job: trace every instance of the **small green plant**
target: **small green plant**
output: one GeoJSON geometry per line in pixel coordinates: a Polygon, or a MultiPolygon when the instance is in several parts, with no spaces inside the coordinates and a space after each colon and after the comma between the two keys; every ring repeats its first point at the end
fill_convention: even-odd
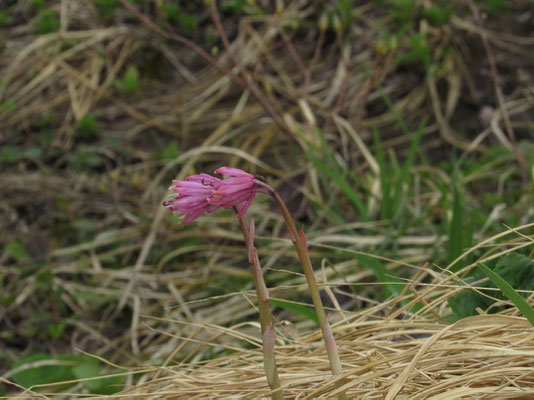
{"type": "Polygon", "coordinates": [[[501,291],[521,312],[528,320],[534,327],[534,310],[521,294],[520,294],[504,279],[498,274],[482,263],[478,263],[478,266],[488,277],[501,291]]]}
{"type": "Polygon", "coordinates": [[[33,31],[34,33],[39,35],[51,33],[55,32],[59,30],[60,23],[57,15],[55,11],[48,9],[40,12],[36,18],[34,22],[34,26],[33,31]]]}
{"type": "MultiPolygon", "coordinates": [[[[57,356],[42,353],[38,353],[19,360],[12,365],[12,370],[16,371],[12,377],[13,381],[19,385],[26,388],[37,385],[44,385],[78,379],[91,379],[82,382],[83,385],[90,393],[107,395],[115,393],[122,388],[123,377],[119,376],[115,377],[99,378],[102,374],[100,364],[96,359],[87,356],[83,356],[72,354],[65,354],[57,356]]],[[[55,390],[63,388],[67,388],[75,384],[65,384],[60,386],[54,386],[55,390]]]]}
{"type": "Polygon", "coordinates": [[[13,259],[20,263],[24,263],[28,262],[30,258],[27,252],[26,248],[20,239],[15,238],[8,243],[6,247],[6,253],[13,259]]]}
{"type": "Polygon", "coordinates": [[[181,11],[179,4],[175,3],[167,3],[162,6],[162,9],[164,17],[168,19],[173,21],[177,21],[181,11]]]}
{"type": "Polygon", "coordinates": [[[140,84],[139,75],[138,69],[134,65],[130,65],[126,70],[121,80],[115,82],[115,87],[119,90],[124,92],[128,94],[132,94],[136,92],[139,88],[140,84]]]}
{"type": "Polygon", "coordinates": [[[221,9],[226,12],[233,12],[231,13],[237,14],[242,13],[246,4],[245,0],[224,0],[221,4],[221,9]]]}
{"type": "Polygon", "coordinates": [[[46,112],[31,124],[34,129],[40,130],[51,126],[56,120],[56,118],[54,114],[50,112],[46,112]]]}
{"type": "MultiPolygon", "coordinates": [[[[534,262],[524,255],[516,253],[510,253],[500,258],[494,267],[481,267],[479,262],[480,272],[471,277],[465,279],[466,283],[473,284],[487,276],[492,280],[481,284],[477,283],[476,286],[480,288],[496,288],[496,285],[504,294],[504,296],[498,292],[492,291],[486,293],[491,296],[501,300],[508,298],[517,306],[514,295],[514,300],[510,297],[510,293],[509,289],[503,290],[502,280],[514,290],[525,290],[529,291],[534,290],[534,262]],[[500,277],[495,280],[495,276],[500,277]]],[[[476,315],[476,309],[479,308],[483,310],[488,308],[495,301],[473,290],[465,290],[449,299],[449,304],[458,318],[464,318],[472,315],[476,315]]],[[[493,308],[494,313],[498,311],[498,308],[493,308]]],[[[523,298],[525,294],[517,295],[523,298]]]]}
{"type": "Polygon", "coordinates": [[[402,65],[418,63],[421,63],[426,71],[428,71],[432,60],[430,47],[427,42],[425,34],[414,34],[410,39],[410,45],[408,50],[402,53],[398,56],[396,60],[397,64],[402,65]]]}
{"type": "MultiPolygon", "coordinates": [[[[471,229],[466,229],[464,225],[463,204],[463,199],[461,193],[458,188],[456,183],[453,183],[452,191],[453,195],[452,208],[452,215],[447,227],[448,237],[448,262],[449,264],[455,261],[471,243],[471,238],[466,235],[471,232],[471,229]]],[[[451,271],[456,272],[460,270],[465,265],[467,260],[463,259],[451,266],[451,271]]]]}
{"type": "Polygon", "coordinates": [[[165,17],[170,21],[177,24],[177,25],[185,30],[192,31],[197,30],[198,26],[198,16],[195,14],[191,14],[183,12],[183,11],[177,3],[170,3],[168,4],[164,4],[162,10],[165,17]]]}
{"type": "Polygon", "coordinates": [[[0,11],[0,28],[2,28],[8,26],[11,22],[11,18],[6,12],[2,11],[0,11]]]}
{"type": "Polygon", "coordinates": [[[110,17],[115,11],[118,7],[119,5],[118,0],[94,0],[97,8],[100,14],[105,17],[110,17]]]}
{"type": "Polygon", "coordinates": [[[179,150],[179,146],[178,141],[174,140],[172,140],[165,148],[162,153],[161,155],[161,159],[166,163],[167,163],[177,158],[180,153],[179,150]]]}
{"type": "Polygon", "coordinates": [[[353,1],[354,0],[338,0],[336,4],[336,8],[338,12],[341,16],[341,20],[343,29],[346,29],[351,26],[352,17],[353,1]]]}
{"type": "Polygon", "coordinates": [[[432,5],[428,8],[423,11],[423,17],[432,25],[437,27],[442,26],[448,22],[454,10],[451,4],[441,7],[436,5],[432,5]]]}
{"type": "Polygon", "coordinates": [[[4,113],[9,114],[16,110],[17,105],[15,100],[11,98],[7,99],[0,105],[0,112],[4,113]]]}
{"type": "Polygon", "coordinates": [[[33,10],[38,11],[42,10],[44,6],[44,0],[30,0],[29,2],[30,6],[33,10]]]}
{"type": "Polygon", "coordinates": [[[491,14],[495,14],[506,9],[507,7],[507,1],[505,0],[486,0],[485,7],[484,6],[485,11],[491,14]]]}
{"type": "Polygon", "coordinates": [[[78,120],[77,125],[77,129],[80,133],[83,138],[88,139],[92,138],[98,134],[100,130],[100,126],[98,122],[93,115],[89,114],[78,120]]]}
{"type": "Polygon", "coordinates": [[[414,0],[389,0],[385,2],[390,16],[399,29],[402,29],[411,23],[415,15],[415,7],[414,0]]]}
{"type": "Polygon", "coordinates": [[[22,152],[20,148],[20,147],[12,145],[5,145],[0,152],[0,164],[9,164],[14,163],[18,161],[22,158],[22,152]]]}
{"type": "Polygon", "coordinates": [[[79,170],[83,170],[89,168],[95,168],[101,166],[103,162],[103,160],[101,156],[90,148],[82,147],[77,150],[77,151],[72,153],[67,156],[67,160],[69,164],[75,169],[79,170]]]}

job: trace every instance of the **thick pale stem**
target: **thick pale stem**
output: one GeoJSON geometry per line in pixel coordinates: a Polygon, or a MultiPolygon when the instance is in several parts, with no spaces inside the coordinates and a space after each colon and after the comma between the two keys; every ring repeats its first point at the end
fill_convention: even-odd
{"type": "MultiPolygon", "coordinates": [[[[258,306],[260,318],[261,331],[262,335],[263,335],[270,325],[270,314],[268,306],[268,302],[263,301],[262,297],[261,285],[265,286],[262,275],[259,276],[256,272],[253,264],[251,264],[253,275],[258,301],[258,306]]],[[[249,241],[249,230],[246,223],[243,218],[238,218],[245,242],[248,250],[250,246],[249,241]]]]}
{"type": "MultiPolygon", "coordinates": [[[[332,372],[335,375],[342,375],[342,369],[335,341],[325,313],[320,294],[315,278],[311,261],[309,257],[306,240],[303,232],[298,232],[290,213],[285,204],[278,194],[273,190],[271,195],[277,203],[280,209],[285,222],[289,230],[290,235],[298,255],[304,274],[306,278],[318,320],[322,333],[332,372]]],[[[338,399],[346,399],[345,392],[337,396],[338,399]]],[[[343,384],[340,382],[337,386],[338,388],[343,384]]]]}
{"type": "Polygon", "coordinates": [[[263,343],[264,355],[264,364],[267,380],[272,391],[272,400],[282,400],[284,399],[277,370],[274,352],[274,325],[271,324],[268,305],[269,295],[264,281],[260,263],[253,240],[253,219],[251,222],[251,230],[249,231],[246,223],[242,217],[238,217],[239,222],[248,251],[249,261],[251,265],[258,301],[258,305],[263,343]]]}

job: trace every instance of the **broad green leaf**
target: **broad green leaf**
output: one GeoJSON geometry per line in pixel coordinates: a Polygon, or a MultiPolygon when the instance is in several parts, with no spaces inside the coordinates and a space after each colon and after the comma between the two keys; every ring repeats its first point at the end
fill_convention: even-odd
{"type": "MultiPolygon", "coordinates": [[[[118,392],[122,389],[124,378],[123,376],[113,376],[96,379],[92,379],[81,382],[90,393],[108,395],[118,392]]],[[[84,361],[73,368],[73,372],[77,379],[97,378],[102,375],[98,360],[88,357],[84,357],[84,361]]]]}
{"type": "Polygon", "coordinates": [[[26,388],[36,385],[41,385],[66,381],[74,379],[72,371],[73,366],[76,365],[76,361],[72,359],[72,356],[60,356],[56,357],[46,354],[36,354],[22,359],[13,364],[12,369],[16,371],[12,376],[14,382],[26,388]]]}
{"type": "Polygon", "coordinates": [[[465,290],[450,298],[449,298],[448,302],[452,309],[454,313],[460,318],[465,318],[476,314],[476,308],[485,309],[492,303],[490,299],[473,290],[465,290]]]}
{"type": "Polygon", "coordinates": [[[534,310],[526,300],[505,280],[501,277],[494,271],[482,263],[477,263],[478,266],[491,280],[502,292],[521,312],[528,320],[534,327],[534,310]]]}
{"type": "Polygon", "coordinates": [[[28,260],[28,254],[25,247],[22,243],[18,238],[16,238],[9,242],[6,247],[7,254],[16,261],[21,262],[28,260]]]}
{"type": "Polygon", "coordinates": [[[534,290],[534,261],[524,255],[517,253],[511,253],[500,258],[494,270],[494,272],[509,283],[513,287],[522,290],[534,290]]]}

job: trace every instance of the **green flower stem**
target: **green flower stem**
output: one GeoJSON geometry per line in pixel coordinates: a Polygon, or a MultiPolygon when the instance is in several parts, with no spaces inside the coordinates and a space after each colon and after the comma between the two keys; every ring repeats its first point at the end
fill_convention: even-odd
{"type": "MultiPolygon", "coordinates": [[[[258,302],[258,307],[260,319],[262,338],[265,342],[266,334],[267,330],[272,329],[272,334],[274,337],[274,326],[271,326],[271,322],[270,313],[268,305],[268,298],[265,298],[264,292],[260,289],[266,287],[264,282],[261,267],[257,254],[251,265],[258,302]]],[[[274,338],[273,345],[269,346],[264,345],[264,364],[267,375],[267,380],[272,391],[272,400],[283,400],[284,398],[280,385],[274,352],[274,338]]],[[[249,230],[247,225],[243,218],[238,218],[245,242],[248,250],[255,245],[249,242],[249,230]]]]}
{"type": "MultiPolygon", "coordinates": [[[[327,320],[317,284],[315,278],[312,265],[309,256],[305,237],[298,232],[290,213],[286,205],[277,193],[273,190],[271,195],[277,203],[280,209],[285,222],[288,228],[304,272],[315,309],[318,320],[322,333],[332,372],[335,375],[342,375],[342,369],[336,345],[327,320]]],[[[341,400],[346,400],[345,392],[336,397],[341,400]]],[[[338,387],[342,386],[342,381],[336,386],[338,387]]]]}

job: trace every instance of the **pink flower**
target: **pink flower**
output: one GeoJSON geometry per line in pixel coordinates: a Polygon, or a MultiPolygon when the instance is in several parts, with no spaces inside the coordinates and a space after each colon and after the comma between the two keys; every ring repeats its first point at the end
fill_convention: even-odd
{"type": "Polygon", "coordinates": [[[211,197],[208,199],[208,203],[220,207],[233,207],[241,204],[239,211],[238,216],[242,217],[251,204],[256,194],[258,181],[254,176],[239,169],[227,167],[221,167],[214,172],[225,176],[223,179],[213,183],[214,190],[211,197]]]}
{"type": "Polygon", "coordinates": [[[173,211],[178,211],[180,215],[186,216],[183,222],[184,226],[197,218],[206,211],[211,212],[221,207],[218,206],[213,207],[208,201],[211,197],[214,189],[214,185],[221,181],[214,177],[203,173],[198,175],[193,175],[186,178],[185,181],[173,180],[174,185],[173,190],[179,195],[173,200],[164,202],[163,205],[173,211]]]}

